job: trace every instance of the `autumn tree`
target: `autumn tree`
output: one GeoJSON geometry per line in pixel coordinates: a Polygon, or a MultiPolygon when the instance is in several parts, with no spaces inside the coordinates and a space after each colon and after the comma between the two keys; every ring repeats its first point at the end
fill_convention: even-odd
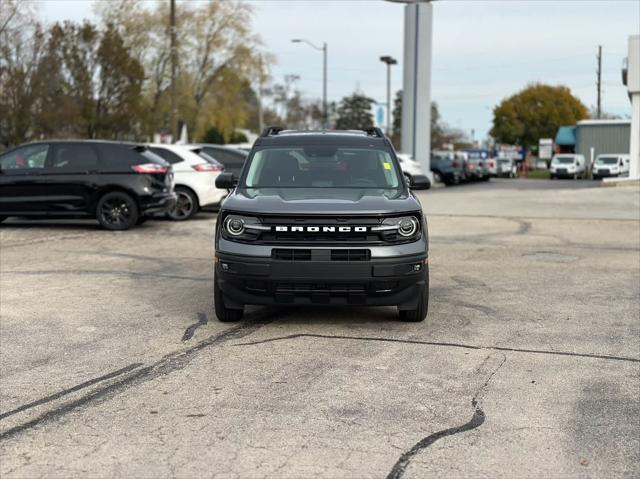
{"type": "Polygon", "coordinates": [[[491,136],[499,143],[513,144],[527,147],[538,143],[539,138],[553,138],[560,126],[574,124],[578,121],[588,117],[588,111],[586,107],[579,99],[572,95],[569,89],[563,86],[552,86],[541,84],[533,84],[514,95],[503,100],[493,111],[493,126],[490,132],[491,136]]]}
{"type": "Polygon", "coordinates": [[[375,102],[373,99],[356,92],[350,96],[344,97],[341,101],[337,111],[336,129],[342,130],[355,129],[364,129],[374,127],[374,120],[372,112],[372,106],[375,102]]]}
{"type": "Polygon", "coordinates": [[[1,0],[0,5],[0,112],[0,142],[6,146],[14,145],[28,140],[34,133],[33,119],[39,108],[38,94],[44,78],[39,74],[39,66],[46,40],[42,25],[36,20],[30,4],[16,0],[1,0]]]}
{"type": "MultiPolygon", "coordinates": [[[[270,56],[260,52],[260,40],[251,33],[252,6],[236,0],[222,2],[211,0],[205,3],[181,2],[176,5],[178,71],[177,75],[178,117],[187,123],[190,133],[201,138],[210,126],[215,126],[227,139],[235,128],[245,126],[249,119],[244,92],[246,78],[259,78],[272,60],[270,56]]],[[[170,46],[168,2],[155,2],[152,6],[140,0],[109,0],[98,2],[97,11],[104,24],[111,23],[117,26],[127,48],[131,49],[133,57],[140,61],[146,73],[143,91],[148,109],[146,133],[150,134],[164,127],[170,106],[170,46]]]]}
{"type": "Polygon", "coordinates": [[[96,129],[99,136],[117,139],[127,138],[132,139],[140,135],[140,118],[142,102],[141,92],[144,75],[143,67],[136,59],[130,56],[121,37],[111,23],[102,33],[100,43],[96,53],[99,70],[98,88],[96,94],[96,129]]]}

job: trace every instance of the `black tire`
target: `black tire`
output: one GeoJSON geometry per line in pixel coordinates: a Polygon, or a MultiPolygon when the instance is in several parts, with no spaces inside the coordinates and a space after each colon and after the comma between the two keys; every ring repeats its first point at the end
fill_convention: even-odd
{"type": "Polygon", "coordinates": [[[592,179],[594,180],[598,180],[600,178],[596,175],[593,175],[592,179]]]}
{"type": "Polygon", "coordinates": [[[427,316],[428,311],[429,295],[429,271],[428,266],[425,266],[426,270],[426,279],[425,284],[424,291],[419,300],[417,308],[413,310],[399,310],[399,317],[401,321],[410,322],[420,322],[424,320],[427,316]]]}
{"type": "Polygon", "coordinates": [[[119,191],[113,191],[102,196],[98,202],[96,210],[96,217],[102,227],[109,230],[118,231],[127,230],[136,225],[139,217],[137,202],[127,193],[119,191]]]}
{"type": "Polygon", "coordinates": [[[225,306],[224,300],[224,296],[223,292],[219,288],[217,280],[214,275],[214,303],[215,313],[219,321],[224,322],[236,322],[242,319],[244,311],[243,309],[232,309],[225,306]]]}
{"type": "Polygon", "coordinates": [[[184,221],[193,217],[199,211],[199,205],[197,197],[193,191],[185,187],[177,186],[175,192],[177,196],[177,200],[174,206],[167,212],[167,216],[174,221],[184,221]]]}

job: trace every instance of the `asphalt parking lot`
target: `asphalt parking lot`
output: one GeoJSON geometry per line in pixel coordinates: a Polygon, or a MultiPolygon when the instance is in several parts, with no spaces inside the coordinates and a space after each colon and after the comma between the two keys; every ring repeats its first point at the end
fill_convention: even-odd
{"type": "Polygon", "coordinates": [[[0,230],[0,477],[391,477],[640,477],[640,191],[637,187],[599,188],[590,182],[499,180],[490,183],[420,192],[430,226],[431,302],[425,323],[400,323],[393,309],[252,309],[241,324],[219,324],[213,313],[213,229],[216,213],[203,213],[191,222],[151,221],[129,232],[105,232],[91,222],[7,221],[0,230]]]}

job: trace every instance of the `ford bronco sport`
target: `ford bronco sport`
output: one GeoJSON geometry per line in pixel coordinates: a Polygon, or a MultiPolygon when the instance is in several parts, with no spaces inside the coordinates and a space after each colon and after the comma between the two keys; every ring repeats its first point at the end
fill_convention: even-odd
{"type": "Polygon", "coordinates": [[[222,173],[215,182],[218,187],[232,190],[221,206],[216,226],[214,295],[216,316],[223,322],[241,320],[244,305],[300,305],[397,306],[400,318],[406,321],[423,321],[427,315],[429,291],[427,224],[419,202],[406,183],[391,143],[378,128],[361,131],[293,131],[269,126],[256,141],[238,179],[231,173],[222,173]]]}

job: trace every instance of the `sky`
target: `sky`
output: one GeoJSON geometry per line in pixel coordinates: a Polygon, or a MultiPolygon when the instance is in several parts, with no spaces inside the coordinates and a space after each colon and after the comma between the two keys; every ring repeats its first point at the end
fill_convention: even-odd
{"type": "MultiPolygon", "coordinates": [[[[596,57],[598,45],[602,45],[602,102],[604,111],[625,117],[630,114],[630,103],[621,80],[622,59],[627,55],[628,35],[640,33],[640,2],[636,0],[547,1],[493,0],[442,0],[433,3],[432,99],[438,103],[442,117],[450,126],[463,129],[476,139],[483,139],[491,127],[492,109],[502,100],[534,82],[566,86],[589,107],[596,104],[596,57]]],[[[404,5],[381,0],[246,0],[254,7],[253,30],[261,39],[265,50],[275,55],[277,61],[271,72],[274,81],[282,82],[285,75],[299,75],[296,86],[305,96],[320,98],[322,94],[322,54],[306,45],[290,43],[292,38],[304,38],[318,45],[328,43],[328,98],[336,101],[358,90],[380,102],[386,102],[386,66],[378,60],[381,55],[391,55],[400,62],[392,68],[392,92],[402,87],[403,33],[404,5]]],[[[46,21],[94,19],[91,0],[37,0],[37,12],[46,21]]]]}

